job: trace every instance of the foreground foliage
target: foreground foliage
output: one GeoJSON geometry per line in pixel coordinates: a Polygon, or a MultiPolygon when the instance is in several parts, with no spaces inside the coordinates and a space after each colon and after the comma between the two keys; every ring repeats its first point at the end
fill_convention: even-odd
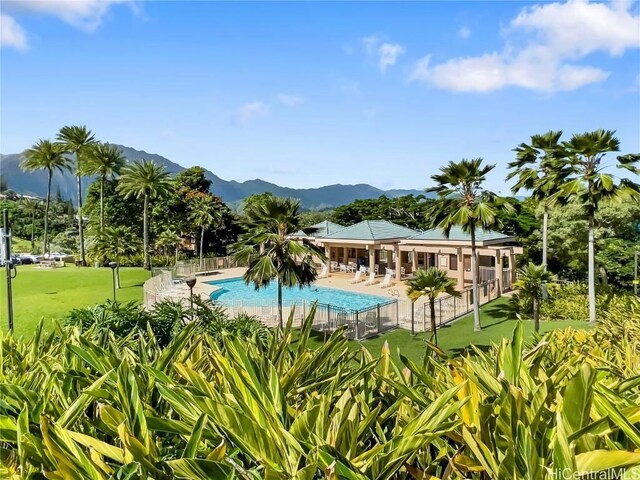
{"type": "Polygon", "coordinates": [[[216,339],[188,324],[164,350],[152,333],[119,337],[91,326],[83,333],[80,326],[45,334],[40,327],[32,340],[24,341],[6,335],[0,338],[0,476],[15,478],[167,479],[174,478],[320,478],[375,479],[400,478],[549,479],[624,467],[630,476],[640,470],[640,307],[633,305],[612,311],[602,327],[588,332],[554,331],[527,348],[520,323],[511,338],[485,352],[477,350],[473,356],[450,358],[433,345],[421,365],[403,358],[404,366],[395,365],[386,346],[377,358],[365,350],[349,353],[346,340],[339,331],[317,350],[308,349],[312,317],[307,318],[295,343],[290,320],[285,330],[268,332],[267,337],[223,335],[216,339]]]}

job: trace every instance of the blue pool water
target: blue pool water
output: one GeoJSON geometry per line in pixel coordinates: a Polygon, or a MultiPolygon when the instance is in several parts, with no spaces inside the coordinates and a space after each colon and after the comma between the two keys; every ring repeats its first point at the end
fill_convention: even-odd
{"type": "MultiPolygon", "coordinates": [[[[389,298],[381,296],[358,293],[312,285],[301,289],[299,287],[283,288],[283,304],[288,305],[305,301],[309,303],[316,301],[320,303],[353,310],[359,310],[374,306],[378,304],[389,302],[389,298]]],[[[263,304],[268,305],[277,302],[277,282],[272,282],[265,288],[256,291],[253,284],[246,285],[242,277],[230,279],[206,282],[212,285],[222,287],[211,294],[212,299],[223,304],[227,304],[242,302],[255,305],[263,304]]]]}

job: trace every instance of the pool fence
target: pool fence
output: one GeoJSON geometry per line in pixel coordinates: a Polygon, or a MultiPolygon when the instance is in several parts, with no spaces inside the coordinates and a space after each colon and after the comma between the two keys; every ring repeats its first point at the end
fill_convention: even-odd
{"type": "MultiPolygon", "coordinates": [[[[389,300],[370,307],[357,310],[318,303],[312,329],[328,334],[346,325],[345,334],[349,339],[360,340],[373,336],[394,328],[401,328],[417,332],[430,331],[431,326],[429,302],[415,304],[408,299],[390,298],[389,300]]],[[[188,291],[183,283],[175,280],[170,270],[158,270],[155,275],[144,283],[143,292],[145,309],[151,310],[157,302],[167,299],[178,301],[188,299],[188,291]]],[[[470,287],[461,291],[461,295],[457,297],[446,295],[436,299],[435,303],[436,327],[441,327],[473,311],[473,291],[470,287]]],[[[230,317],[242,314],[253,316],[269,326],[278,327],[278,307],[276,301],[246,301],[240,300],[223,303],[230,317]]],[[[285,321],[292,314],[294,326],[300,326],[314,302],[307,301],[283,304],[283,317],[285,321]]],[[[479,284],[479,305],[483,305],[497,298],[499,293],[497,280],[493,279],[479,284]]]]}

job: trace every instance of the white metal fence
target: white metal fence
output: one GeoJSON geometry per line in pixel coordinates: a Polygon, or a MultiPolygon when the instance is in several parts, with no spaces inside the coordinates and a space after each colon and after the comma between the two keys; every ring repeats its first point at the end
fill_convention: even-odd
{"type": "Polygon", "coordinates": [[[175,262],[174,272],[176,276],[187,276],[202,272],[208,272],[216,270],[225,269],[243,266],[234,261],[233,257],[229,256],[222,257],[213,257],[203,258],[202,265],[198,259],[195,259],[175,262]]]}

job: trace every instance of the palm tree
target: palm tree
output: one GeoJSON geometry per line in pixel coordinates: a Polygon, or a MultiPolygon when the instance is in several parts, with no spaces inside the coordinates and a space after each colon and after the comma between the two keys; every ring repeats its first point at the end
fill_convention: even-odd
{"type": "Polygon", "coordinates": [[[200,227],[200,246],[199,250],[200,264],[200,269],[204,268],[203,260],[204,238],[205,230],[215,222],[221,220],[221,213],[216,204],[214,197],[212,195],[205,193],[193,195],[192,197],[191,206],[191,211],[189,215],[189,220],[193,221],[196,225],[200,227]]]}
{"type": "Polygon", "coordinates": [[[425,270],[419,268],[415,273],[415,278],[406,281],[407,289],[407,294],[413,303],[423,296],[427,296],[429,301],[432,339],[437,346],[437,341],[435,303],[436,298],[442,294],[447,294],[456,297],[460,297],[461,293],[456,290],[456,282],[448,277],[446,272],[436,267],[431,267],[425,270]]]}
{"type": "MultiPolygon", "coordinates": [[[[574,134],[572,138],[562,144],[566,154],[554,162],[557,169],[565,168],[569,170],[569,175],[558,195],[575,201],[579,204],[584,206],[588,224],[588,278],[589,318],[590,324],[594,325],[596,321],[595,272],[595,247],[594,243],[595,223],[595,217],[601,203],[609,203],[618,202],[630,196],[635,197],[640,197],[640,187],[626,178],[616,184],[613,176],[603,171],[606,166],[603,162],[606,153],[619,151],[619,140],[614,136],[616,132],[599,129],[595,131],[578,134],[574,134]]],[[[626,169],[637,175],[640,174],[640,169],[637,165],[640,161],[640,154],[629,154],[617,157],[617,167],[626,169]]]]}
{"type": "Polygon", "coordinates": [[[282,306],[282,286],[291,287],[297,285],[301,288],[312,283],[318,277],[313,258],[315,256],[324,262],[325,258],[324,252],[314,245],[305,240],[301,243],[290,236],[301,228],[300,207],[299,201],[287,198],[281,198],[270,195],[245,207],[243,214],[243,226],[245,230],[233,248],[234,258],[239,264],[247,264],[248,268],[243,277],[247,285],[252,281],[256,289],[268,286],[275,279],[277,283],[278,319],[281,328],[283,327],[282,306]]]}
{"type": "Polygon", "coordinates": [[[99,175],[100,179],[100,230],[102,233],[104,226],[104,191],[105,183],[108,178],[112,178],[119,173],[126,163],[126,158],[116,146],[102,143],[98,143],[88,151],[86,160],[83,169],[84,173],[88,175],[99,175]]]}
{"type": "Polygon", "coordinates": [[[39,215],[41,213],[42,205],[40,201],[33,199],[26,198],[21,202],[22,212],[27,216],[31,217],[31,251],[35,253],[35,221],[36,215],[39,215]]]}
{"type": "Polygon", "coordinates": [[[84,126],[63,126],[57,135],[57,139],[66,151],[75,155],[75,172],[77,179],[78,222],[81,262],[82,266],[86,266],[86,258],[84,238],[84,228],[82,214],[82,178],[84,174],[83,165],[86,159],[86,155],[93,145],[97,142],[93,133],[84,126]]]}
{"type": "Polygon", "coordinates": [[[131,227],[119,226],[111,226],[104,229],[97,237],[93,247],[94,254],[100,257],[108,259],[113,259],[116,263],[116,288],[121,288],[120,283],[119,270],[122,257],[137,254],[139,251],[140,244],[137,236],[131,227]]]}
{"type": "Polygon", "coordinates": [[[486,174],[492,170],[496,165],[482,165],[482,158],[468,160],[464,159],[459,162],[451,162],[446,166],[440,169],[442,173],[431,177],[437,185],[426,190],[427,193],[435,192],[438,196],[427,211],[427,218],[432,218],[432,226],[441,228],[448,239],[452,226],[459,226],[471,236],[471,259],[473,302],[474,330],[481,331],[478,296],[478,267],[476,247],[476,228],[488,229],[499,226],[500,222],[495,213],[499,207],[510,213],[514,210],[512,206],[498,197],[493,193],[482,188],[486,174]]]}
{"type": "Polygon", "coordinates": [[[144,268],[150,271],[151,265],[150,261],[149,240],[149,201],[160,196],[167,194],[172,187],[169,175],[165,170],[164,166],[159,165],[152,161],[148,160],[137,160],[122,169],[121,175],[117,189],[127,197],[144,198],[143,215],[143,234],[144,256],[144,268]]]}
{"type": "Polygon", "coordinates": [[[514,284],[518,291],[518,295],[525,300],[531,300],[533,309],[534,328],[537,333],[539,330],[539,306],[540,302],[543,298],[544,286],[549,282],[553,281],[555,277],[547,270],[545,265],[536,265],[531,262],[524,267],[518,270],[519,278],[514,284]]]}
{"type": "Polygon", "coordinates": [[[181,236],[175,231],[170,229],[166,229],[161,232],[156,239],[155,243],[157,248],[163,249],[165,254],[166,260],[166,265],[169,266],[169,252],[174,250],[175,254],[175,261],[178,262],[178,249],[180,245],[181,240],[181,236]]]}
{"type": "MultiPolygon", "coordinates": [[[[51,184],[53,173],[57,170],[61,172],[69,168],[69,162],[64,154],[64,150],[58,145],[48,140],[40,140],[24,153],[20,165],[21,169],[27,171],[46,170],[48,175],[47,184],[47,193],[45,205],[43,248],[43,253],[49,253],[48,232],[48,221],[50,204],[51,188],[51,184]]],[[[33,238],[32,240],[32,249],[33,247],[33,238]]]]}
{"type": "Polygon", "coordinates": [[[531,190],[531,196],[538,202],[543,204],[542,255],[542,264],[547,266],[548,238],[548,221],[550,209],[556,201],[563,200],[561,196],[556,195],[569,172],[567,168],[557,168],[553,161],[565,155],[559,141],[563,131],[550,131],[544,134],[531,136],[531,144],[521,143],[515,150],[517,159],[507,165],[512,171],[506,176],[507,181],[518,176],[518,180],[512,189],[514,195],[522,189],[531,190]]]}

